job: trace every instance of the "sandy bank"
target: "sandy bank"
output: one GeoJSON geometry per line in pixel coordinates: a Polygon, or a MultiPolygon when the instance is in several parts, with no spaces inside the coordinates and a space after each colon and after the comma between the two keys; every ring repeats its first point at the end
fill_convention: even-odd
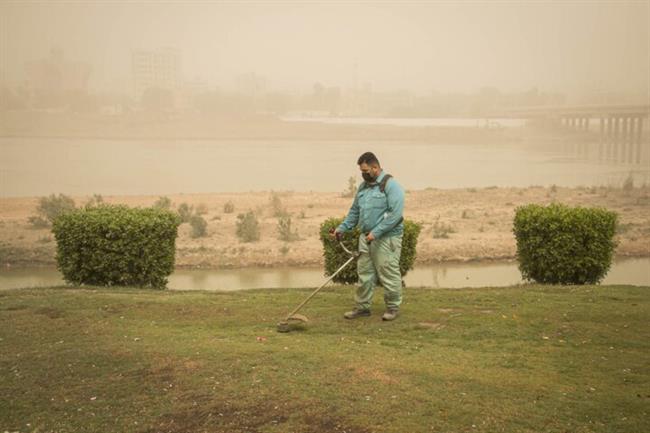
{"type": "MultiPolygon", "coordinates": [[[[650,189],[636,189],[629,191],[611,188],[493,188],[407,191],[405,217],[422,223],[423,227],[418,246],[418,264],[451,261],[509,260],[515,257],[515,242],[512,233],[512,221],[516,206],[531,203],[545,204],[556,201],[572,205],[605,207],[620,213],[620,226],[618,256],[650,256],[650,189]],[[446,238],[435,237],[442,226],[451,229],[446,238]]],[[[283,205],[292,216],[292,222],[302,239],[288,243],[278,240],[277,218],[273,217],[270,192],[191,194],[169,195],[175,207],[183,203],[206,209],[204,216],[208,223],[208,237],[195,239],[191,237],[191,227],[187,224],[180,225],[176,261],[177,267],[226,268],[260,266],[317,266],[322,264],[322,252],[318,234],[320,224],[328,217],[345,215],[350,204],[350,199],[342,197],[340,193],[279,192],[283,205]],[[237,214],[249,210],[258,211],[261,227],[261,240],[254,243],[241,243],[235,235],[237,214]],[[224,205],[231,201],[235,207],[234,213],[224,213],[224,205]]],[[[55,263],[55,243],[49,229],[32,229],[27,218],[35,214],[38,198],[0,198],[0,265],[5,266],[51,265],[55,263]]],[[[158,196],[112,196],[103,198],[109,203],[120,203],[132,206],[151,206],[158,196]]],[[[88,197],[74,197],[78,205],[85,203],[88,197]]]]}

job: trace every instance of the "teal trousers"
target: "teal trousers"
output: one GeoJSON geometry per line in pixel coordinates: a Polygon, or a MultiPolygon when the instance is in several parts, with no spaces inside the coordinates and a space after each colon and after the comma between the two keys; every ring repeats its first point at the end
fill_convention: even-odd
{"type": "Polygon", "coordinates": [[[368,243],[363,233],[359,240],[359,249],[360,255],[357,261],[357,269],[359,281],[356,291],[355,299],[358,309],[370,309],[375,287],[379,283],[384,289],[384,299],[387,309],[399,309],[402,301],[402,280],[399,266],[402,244],[402,235],[397,236],[383,237],[368,243]]]}

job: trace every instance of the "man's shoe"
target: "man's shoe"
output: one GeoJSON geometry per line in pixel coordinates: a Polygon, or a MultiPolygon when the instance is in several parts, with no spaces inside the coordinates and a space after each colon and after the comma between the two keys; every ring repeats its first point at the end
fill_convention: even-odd
{"type": "Polygon", "coordinates": [[[366,317],[371,315],[371,313],[369,309],[363,309],[355,308],[354,310],[344,313],[344,318],[347,319],[355,319],[359,317],[366,317]]]}
{"type": "Polygon", "coordinates": [[[382,320],[387,321],[391,321],[396,319],[399,314],[399,310],[397,309],[389,309],[382,315],[382,320]]]}

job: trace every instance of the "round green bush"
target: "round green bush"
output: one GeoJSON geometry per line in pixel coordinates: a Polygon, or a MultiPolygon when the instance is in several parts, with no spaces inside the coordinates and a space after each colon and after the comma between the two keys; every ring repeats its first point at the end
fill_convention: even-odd
{"type": "MultiPolygon", "coordinates": [[[[339,245],[338,241],[330,239],[329,233],[330,229],[338,227],[344,218],[329,218],[322,223],[320,227],[320,236],[323,246],[323,253],[325,261],[325,275],[331,275],[348,260],[349,256],[342,249],[339,245]]],[[[405,218],[400,261],[400,271],[403,278],[413,267],[416,256],[417,239],[421,230],[421,225],[405,218]]],[[[347,284],[352,284],[357,282],[358,278],[355,264],[349,265],[336,276],[333,281],[338,283],[347,284]]],[[[350,251],[357,251],[360,232],[357,228],[344,234],[342,242],[350,251]]]]}
{"type": "Polygon", "coordinates": [[[519,267],[522,277],[526,280],[549,284],[594,284],[600,282],[609,270],[616,245],[614,238],[617,224],[617,213],[600,208],[569,207],[561,204],[553,204],[546,206],[531,204],[517,208],[513,226],[513,231],[516,238],[519,267]]]}
{"type": "Polygon", "coordinates": [[[156,208],[131,208],[121,205],[101,205],[96,207],[79,209],[64,214],[56,218],[53,225],[53,232],[57,242],[56,264],[66,281],[73,284],[82,284],[108,286],[112,285],[163,288],[167,285],[167,277],[174,271],[175,251],[175,242],[180,219],[177,214],[167,210],[156,208]]]}

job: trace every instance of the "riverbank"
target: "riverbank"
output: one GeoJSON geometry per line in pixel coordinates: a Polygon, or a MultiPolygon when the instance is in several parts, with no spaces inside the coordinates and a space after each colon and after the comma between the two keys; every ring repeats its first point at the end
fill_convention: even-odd
{"type": "Polygon", "coordinates": [[[485,120],[477,119],[476,126],[403,126],[372,124],[330,124],[317,121],[284,121],[273,115],[228,116],[190,114],[173,114],[139,112],[116,115],[106,115],[58,112],[20,111],[6,111],[0,118],[0,137],[31,138],[47,138],[132,140],[136,139],[157,140],[310,140],[337,141],[343,140],[402,141],[415,141],[433,144],[498,143],[522,140],[522,128],[484,128],[485,120]]]}
{"type": "MultiPolygon", "coordinates": [[[[460,189],[431,189],[407,192],[405,217],[422,223],[423,229],[418,242],[417,264],[430,264],[442,262],[506,261],[515,259],[516,246],[512,231],[512,222],[516,207],[530,203],[548,204],[555,201],[574,206],[604,207],[618,212],[620,219],[616,257],[650,257],[650,188],[635,188],[631,190],[609,187],[575,188],[550,187],[508,188],[489,187],[460,189]]],[[[206,238],[192,238],[190,225],[180,225],[177,243],[176,267],[184,268],[308,267],[322,266],[322,248],[318,236],[320,224],[327,218],[345,216],[352,199],[343,197],[341,193],[291,192],[253,192],[249,193],[179,194],[168,196],[174,207],[184,203],[206,212],[202,215],[208,223],[206,238]],[[236,236],[237,214],[254,210],[260,220],[261,238],[257,243],[241,243],[236,236]],[[278,196],[280,205],[291,215],[292,228],[297,231],[300,240],[285,243],[278,239],[277,223],[272,203],[272,196],[278,196]],[[224,213],[225,203],[233,203],[233,213],[224,213]]],[[[36,213],[38,197],[22,198],[0,198],[0,266],[51,266],[55,264],[55,242],[49,229],[34,229],[27,220],[36,213]]],[[[104,202],[134,206],[151,206],[160,197],[154,196],[106,196],[104,202]]],[[[83,205],[90,197],[74,197],[77,206],[83,205]]]]}
{"type": "Polygon", "coordinates": [[[308,294],[309,290],[264,290],[230,293],[150,291],[129,288],[13,290],[0,293],[0,375],[3,379],[0,401],[0,427],[8,431],[122,432],[126,433],[259,432],[359,432],[363,433],[440,432],[640,432],[650,430],[648,414],[647,318],[650,311],[646,287],[612,286],[525,286],[490,289],[442,290],[410,289],[397,321],[382,323],[379,305],[371,317],[347,322],[341,316],[350,303],[350,287],[334,287],[320,293],[303,311],[311,320],[300,330],[284,334],[276,333],[276,323],[308,294]]]}

